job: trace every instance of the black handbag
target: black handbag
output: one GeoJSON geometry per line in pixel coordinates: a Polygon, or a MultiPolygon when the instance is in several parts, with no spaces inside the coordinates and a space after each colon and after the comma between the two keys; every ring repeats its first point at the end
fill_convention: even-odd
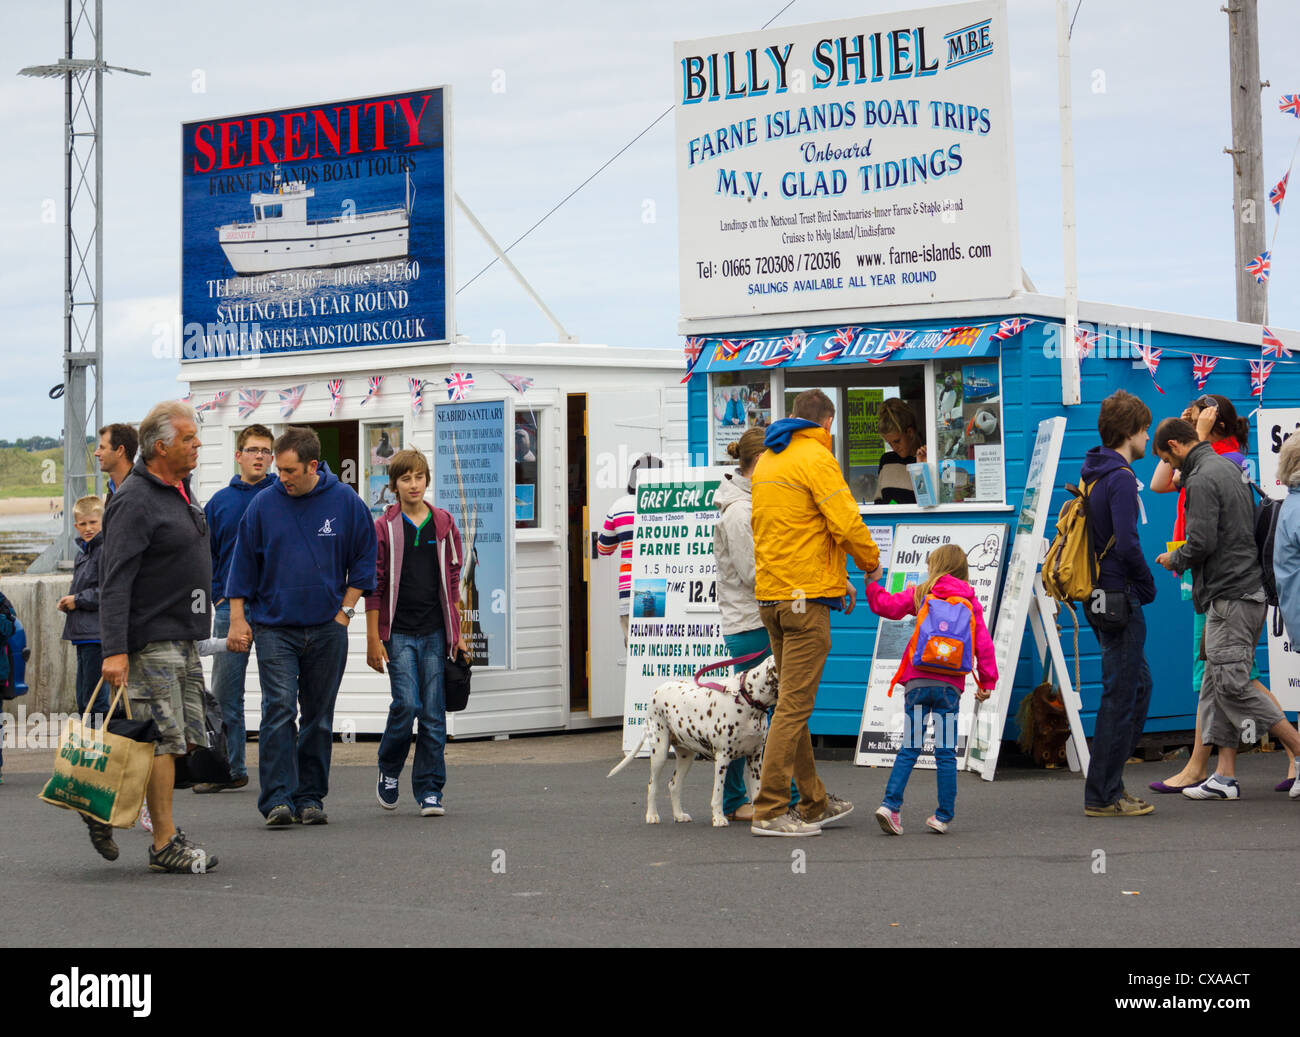
{"type": "Polygon", "coordinates": [[[205,688],[203,693],[205,721],[208,746],[198,747],[175,759],[175,785],[180,788],[199,783],[227,784],[233,781],[229,761],[225,728],[220,706],[212,692],[205,688]]]}
{"type": "Polygon", "coordinates": [[[462,711],[466,708],[471,688],[472,662],[463,650],[457,652],[455,659],[445,661],[444,669],[445,710],[449,713],[462,711]]]}
{"type": "Polygon", "coordinates": [[[1127,591],[1108,591],[1101,588],[1094,588],[1089,600],[1085,605],[1086,617],[1095,630],[1106,632],[1117,632],[1127,626],[1130,618],[1130,604],[1127,591]]]}

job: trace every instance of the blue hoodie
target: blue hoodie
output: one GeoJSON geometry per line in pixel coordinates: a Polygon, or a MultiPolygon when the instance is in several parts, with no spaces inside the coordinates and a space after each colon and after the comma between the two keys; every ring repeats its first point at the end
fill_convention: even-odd
{"type": "Polygon", "coordinates": [[[245,598],[245,613],[251,622],[272,626],[310,626],[324,623],[337,616],[347,586],[369,593],[375,586],[377,547],[375,528],[368,508],[356,492],[339,481],[321,461],[317,486],[303,497],[291,497],[278,479],[268,492],[254,494],[241,521],[224,590],[226,598],[245,598]]]}
{"type": "Polygon", "coordinates": [[[267,473],[257,484],[249,484],[240,476],[233,476],[228,486],[214,494],[204,509],[208,525],[213,574],[212,593],[213,606],[224,598],[224,588],[242,517],[255,495],[278,482],[278,476],[267,473]]]}
{"type": "Polygon", "coordinates": [[[765,432],[765,446],[777,453],[782,452],[789,444],[794,432],[806,428],[815,428],[820,427],[819,423],[804,419],[794,418],[784,418],[772,423],[765,432]]]}
{"type": "Polygon", "coordinates": [[[1107,590],[1130,589],[1144,606],[1156,598],[1155,584],[1141,545],[1138,533],[1139,509],[1137,480],[1126,460],[1115,450],[1097,445],[1087,452],[1081,471],[1081,482],[1092,484],[1089,494],[1089,512],[1095,550],[1100,554],[1113,535],[1116,541],[1101,561],[1098,572],[1098,586],[1107,590]],[[1125,469],[1129,474],[1115,475],[1125,469]]]}

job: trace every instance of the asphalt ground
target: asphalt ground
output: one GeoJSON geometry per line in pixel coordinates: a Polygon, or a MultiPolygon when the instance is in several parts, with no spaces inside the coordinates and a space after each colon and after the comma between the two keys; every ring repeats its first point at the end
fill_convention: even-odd
{"type": "MultiPolygon", "coordinates": [[[[696,763],[684,793],[693,824],[673,824],[665,787],[660,794],[661,825],[644,824],[646,761],[606,779],[619,754],[617,732],[450,745],[446,817],[421,818],[404,777],[399,810],[384,811],[375,800],[374,742],[336,747],[326,826],[267,831],[256,809],[256,781],[243,790],[206,796],[177,791],[176,821],[220,863],[205,875],[158,875],[146,870],[148,836],[138,829],[116,833],[122,856],[112,864],[97,856],[78,817],[38,801],[51,754],[7,752],[0,794],[0,944],[12,947],[167,947],[185,925],[201,919],[204,946],[249,948],[475,946],[549,947],[714,946],[1031,947],[1258,947],[1293,945],[1300,804],[1271,789],[1286,771],[1282,753],[1239,757],[1244,800],[1225,804],[1158,795],[1154,815],[1131,819],[1085,819],[1082,778],[1069,772],[1003,769],[994,783],[959,774],[957,817],[948,836],[929,834],[922,821],[934,809],[935,775],[918,769],[909,784],[902,838],[884,836],[874,818],[889,772],[834,762],[818,763],[827,787],[857,804],[851,817],[812,839],[755,838],[744,824],[716,830],[709,824],[710,767],[696,763]]],[[[1179,763],[1129,765],[1126,782],[1134,792],[1178,769],[1179,763]]]]}

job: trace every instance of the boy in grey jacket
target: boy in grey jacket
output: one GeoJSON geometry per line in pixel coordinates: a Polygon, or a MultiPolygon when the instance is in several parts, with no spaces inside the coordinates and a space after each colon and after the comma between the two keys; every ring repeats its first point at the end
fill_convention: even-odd
{"type": "MultiPolygon", "coordinates": [[[[1185,491],[1186,542],[1175,551],[1163,553],[1155,560],[1167,569],[1180,574],[1190,568],[1193,574],[1193,604],[1206,617],[1203,650],[1206,663],[1200,698],[1203,743],[1218,746],[1218,767],[1204,783],[1183,789],[1183,795],[1192,799],[1240,799],[1240,789],[1234,773],[1238,740],[1253,743],[1266,731],[1300,755],[1300,736],[1273,701],[1251,689],[1250,670],[1266,614],[1263,580],[1254,537],[1254,501],[1239,466],[1216,454],[1209,442],[1201,442],[1194,428],[1182,418],[1162,420],[1156,431],[1155,448],[1160,458],[1179,471],[1185,491]]],[[[1292,785],[1291,798],[1300,798],[1300,781],[1292,785]]]]}

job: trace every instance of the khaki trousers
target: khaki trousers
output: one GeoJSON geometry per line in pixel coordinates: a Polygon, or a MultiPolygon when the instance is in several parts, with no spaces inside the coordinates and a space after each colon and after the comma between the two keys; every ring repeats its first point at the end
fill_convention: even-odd
{"type": "Polygon", "coordinates": [[[754,820],[769,820],[783,815],[789,807],[792,778],[800,797],[800,812],[806,817],[818,818],[827,807],[826,791],[816,772],[808,723],[831,642],[828,606],[819,603],[783,601],[760,607],[760,616],[769,635],[779,678],[778,701],[770,724],[763,755],[760,790],[754,806],[754,820]]]}

